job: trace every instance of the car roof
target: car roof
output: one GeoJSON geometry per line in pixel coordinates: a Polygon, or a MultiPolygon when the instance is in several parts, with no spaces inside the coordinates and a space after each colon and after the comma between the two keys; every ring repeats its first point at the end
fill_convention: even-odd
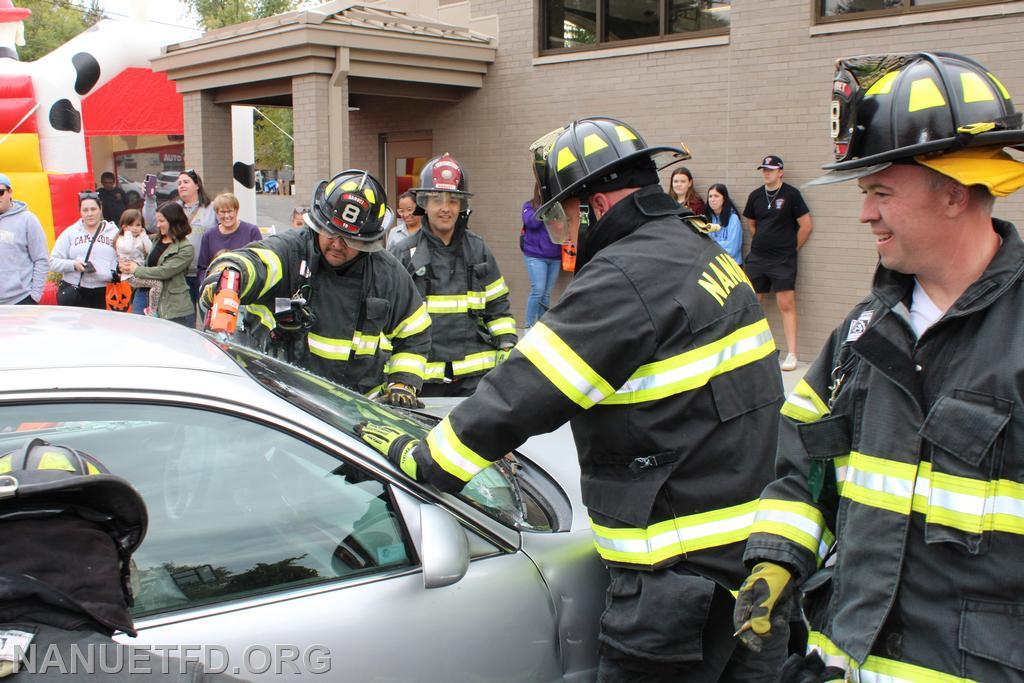
{"type": "Polygon", "coordinates": [[[57,306],[0,306],[0,340],[5,351],[0,356],[0,370],[22,370],[30,368],[100,367],[123,368],[131,367],[178,368],[240,375],[244,374],[237,364],[208,337],[195,330],[170,321],[126,313],[57,306]]]}

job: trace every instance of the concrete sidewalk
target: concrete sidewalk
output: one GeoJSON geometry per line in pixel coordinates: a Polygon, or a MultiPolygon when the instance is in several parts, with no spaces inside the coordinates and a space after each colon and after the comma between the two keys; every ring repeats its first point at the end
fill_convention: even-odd
{"type": "Polygon", "coordinates": [[[803,378],[811,363],[809,362],[800,361],[796,369],[792,371],[782,372],[783,382],[785,390],[785,395],[788,397],[795,387],[798,382],[803,378]]]}

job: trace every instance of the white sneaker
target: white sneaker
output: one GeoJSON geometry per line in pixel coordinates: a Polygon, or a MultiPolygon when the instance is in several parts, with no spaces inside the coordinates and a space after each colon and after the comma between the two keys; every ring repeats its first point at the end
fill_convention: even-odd
{"type": "Polygon", "coordinates": [[[796,369],[798,364],[798,360],[796,354],[790,352],[786,357],[781,366],[782,371],[792,371],[796,369]]]}

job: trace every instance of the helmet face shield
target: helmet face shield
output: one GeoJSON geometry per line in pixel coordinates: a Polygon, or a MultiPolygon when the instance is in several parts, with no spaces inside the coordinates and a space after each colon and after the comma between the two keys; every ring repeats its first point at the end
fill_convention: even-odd
{"type": "Polygon", "coordinates": [[[561,202],[554,202],[537,216],[544,224],[550,239],[554,244],[565,244],[569,242],[571,238],[571,234],[569,228],[569,220],[567,215],[561,202]]]}
{"type": "Polygon", "coordinates": [[[470,194],[450,192],[419,191],[415,193],[415,200],[417,205],[426,212],[432,208],[439,210],[446,206],[454,206],[453,210],[459,213],[466,213],[470,207],[470,194]]]}

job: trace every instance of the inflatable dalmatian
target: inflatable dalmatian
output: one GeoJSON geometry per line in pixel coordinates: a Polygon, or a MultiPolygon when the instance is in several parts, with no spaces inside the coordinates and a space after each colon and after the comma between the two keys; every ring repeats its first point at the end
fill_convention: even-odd
{"type": "Polygon", "coordinates": [[[93,186],[82,122],[82,100],[130,66],[148,68],[150,59],[159,55],[163,45],[192,37],[189,31],[151,25],[138,20],[118,21],[104,20],[38,60],[30,63],[18,61],[17,46],[24,44],[24,20],[29,19],[30,10],[14,7],[11,0],[0,0],[0,170],[9,176],[19,199],[26,201],[43,224],[51,243],[58,233],[77,219],[77,192],[93,186]]]}

